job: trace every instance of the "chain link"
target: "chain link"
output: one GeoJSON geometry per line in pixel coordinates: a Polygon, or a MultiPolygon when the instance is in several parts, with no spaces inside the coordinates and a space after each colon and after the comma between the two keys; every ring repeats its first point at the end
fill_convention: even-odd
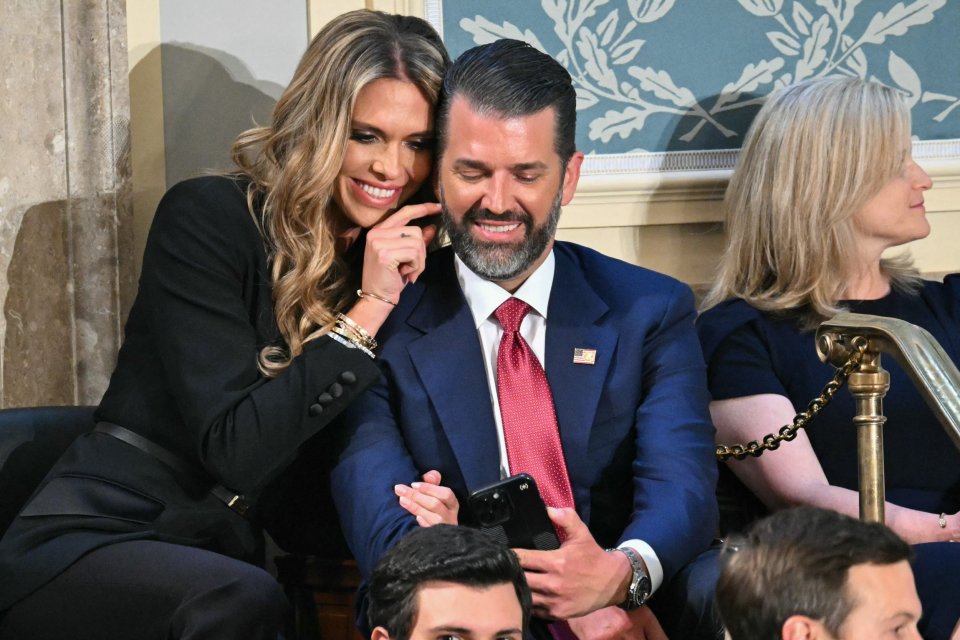
{"type": "Polygon", "coordinates": [[[718,460],[723,461],[733,458],[739,461],[749,457],[758,457],[766,450],[775,451],[783,441],[791,441],[796,438],[798,430],[807,426],[812,419],[826,407],[851,374],[859,368],[868,342],[863,336],[857,336],[852,341],[853,349],[845,363],[837,369],[833,377],[824,387],[820,394],[809,402],[806,409],[797,414],[790,425],[783,425],[777,434],[769,433],[760,440],[754,440],[746,444],[724,445],[719,443],[716,447],[715,454],[718,460]]]}

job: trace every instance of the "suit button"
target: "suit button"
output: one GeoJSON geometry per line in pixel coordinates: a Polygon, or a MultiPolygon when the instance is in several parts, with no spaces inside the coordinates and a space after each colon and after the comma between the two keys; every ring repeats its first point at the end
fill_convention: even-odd
{"type": "Polygon", "coordinates": [[[309,407],[308,412],[311,417],[316,417],[322,414],[323,410],[323,406],[319,404],[314,404],[309,407]]]}
{"type": "Polygon", "coordinates": [[[330,404],[333,400],[333,396],[328,393],[324,393],[318,396],[317,400],[319,404],[325,406],[330,404]]]}
{"type": "Polygon", "coordinates": [[[343,387],[338,383],[332,383],[328,389],[329,393],[335,398],[339,398],[343,393],[343,387]]]}
{"type": "Polygon", "coordinates": [[[357,379],[355,374],[351,371],[343,371],[339,376],[340,382],[346,385],[350,385],[356,382],[357,379]]]}

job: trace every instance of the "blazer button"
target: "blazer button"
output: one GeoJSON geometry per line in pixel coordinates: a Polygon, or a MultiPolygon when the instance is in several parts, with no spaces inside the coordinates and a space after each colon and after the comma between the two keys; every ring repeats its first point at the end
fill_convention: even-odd
{"type": "Polygon", "coordinates": [[[328,393],[323,393],[317,397],[318,404],[317,406],[323,405],[324,406],[329,405],[333,400],[333,396],[328,393]]]}
{"type": "Polygon", "coordinates": [[[343,393],[343,387],[338,383],[332,383],[328,389],[329,393],[335,398],[339,398],[343,393]]]}
{"type": "Polygon", "coordinates": [[[340,382],[346,385],[350,385],[356,382],[357,379],[355,374],[351,371],[343,371],[339,376],[340,382]]]}
{"type": "Polygon", "coordinates": [[[323,406],[319,404],[314,404],[309,407],[308,412],[311,417],[317,417],[322,414],[323,410],[323,406]]]}

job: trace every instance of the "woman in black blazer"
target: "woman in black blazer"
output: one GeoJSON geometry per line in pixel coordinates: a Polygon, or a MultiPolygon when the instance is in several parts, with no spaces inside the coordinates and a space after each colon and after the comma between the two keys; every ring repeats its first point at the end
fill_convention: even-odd
{"type": "Polygon", "coordinates": [[[336,18],[314,38],[274,111],[270,125],[245,131],[234,144],[235,175],[190,179],[171,188],[159,205],[145,250],[139,292],[130,314],[116,369],[97,412],[97,429],[77,440],[58,462],[0,542],[0,638],[277,638],[288,605],[274,579],[252,563],[261,551],[259,525],[269,526],[277,481],[306,445],[379,375],[373,359],[376,333],[407,284],[419,276],[436,229],[415,223],[440,211],[435,203],[405,204],[429,178],[432,163],[433,109],[448,59],[438,35],[421,19],[358,10],[336,18]]]}

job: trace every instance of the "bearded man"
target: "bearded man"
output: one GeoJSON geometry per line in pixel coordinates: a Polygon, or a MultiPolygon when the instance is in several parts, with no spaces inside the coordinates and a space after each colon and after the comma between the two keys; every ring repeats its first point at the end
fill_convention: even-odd
{"type": "Polygon", "coordinates": [[[331,479],[343,530],[364,576],[395,542],[414,527],[459,521],[459,508],[471,491],[520,471],[534,476],[563,542],[558,551],[517,551],[533,595],[533,614],[551,622],[532,626],[543,637],[632,637],[717,638],[723,635],[711,604],[717,563],[708,550],[717,524],[716,467],[703,360],[694,329],[693,295],[686,286],[670,278],[554,238],[561,209],[574,197],[584,155],[575,149],[575,92],[568,72],[553,59],[520,41],[502,40],[466,51],[448,71],[438,112],[438,192],[451,245],[430,255],[426,271],[407,289],[379,335],[382,379],[344,415],[342,448],[331,479]]]}

